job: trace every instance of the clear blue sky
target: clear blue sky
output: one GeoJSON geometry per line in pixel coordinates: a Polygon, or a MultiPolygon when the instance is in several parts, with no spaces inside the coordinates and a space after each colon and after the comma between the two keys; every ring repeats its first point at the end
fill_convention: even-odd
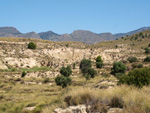
{"type": "Polygon", "coordinates": [[[127,32],[141,27],[150,26],[150,0],[0,0],[0,27],[7,26],[11,26],[15,27],[20,31],[24,33],[32,31],[39,32],[41,32],[51,30],[55,32],[60,34],[65,33],[71,33],[72,31],[80,29],[85,30],[89,30],[96,33],[109,32],[114,33],[127,32]]]}

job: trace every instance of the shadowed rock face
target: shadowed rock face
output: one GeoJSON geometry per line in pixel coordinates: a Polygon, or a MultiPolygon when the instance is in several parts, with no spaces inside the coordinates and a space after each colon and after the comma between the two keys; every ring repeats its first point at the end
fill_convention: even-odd
{"type": "Polygon", "coordinates": [[[99,33],[101,34],[94,33],[90,31],[84,30],[78,30],[74,31],[70,34],[64,34],[60,35],[51,31],[44,32],[38,33],[38,34],[34,32],[24,33],[20,33],[16,28],[12,27],[0,27],[0,37],[19,37],[32,38],[48,40],[55,41],[78,41],[83,42],[89,44],[93,44],[103,41],[113,40],[118,39],[122,37],[125,37],[127,35],[129,36],[142,31],[149,30],[150,30],[150,27],[145,27],[126,33],[120,33],[116,34],[106,33],[99,33]]]}
{"type": "Polygon", "coordinates": [[[57,34],[51,31],[46,31],[48,32],[44,32],[37,34],[42,38],[40,39],[49,40],[53,40],[53,41],[57,40],[57,39],[60,35],[57,34]]]}

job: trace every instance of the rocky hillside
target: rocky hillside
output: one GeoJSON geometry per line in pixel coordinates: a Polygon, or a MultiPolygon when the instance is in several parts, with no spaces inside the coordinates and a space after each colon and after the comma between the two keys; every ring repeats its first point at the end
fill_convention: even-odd
{"type": "Polygon", "coordinates": [[[122,37],[126,37],[127,35],[130,36],[137,33],[148,30],[150,30],[150,27],[144,27],[140,28],[136,30],[131,31],[126,33],[122,33],[114,34],[114,35],[116,39],[120,39],[122,37]]]}
{"type": "Polygon", "coordinates": [[[145,27],[126,33],[120,33],[116,34],[106,33],[99,33],[101,34],[94,33],[90,31],[82,30],[78,30],[74,31],[70,34],[62,34],[62,35],[55,33],[51,31],[50,31],[39,33],[32,32],[28,33],[23,33],[19,32],[16,28],[10,27],[0,27],[0,37],[21,37],[30,38],[41,39],[55,41],[78,41],[83,42],[89,44],[93,44],[103,41],[107,41],[111,40],[120,39],[122,37],[126,37],[127,35],[130,36],[139,32],[147,30],[150,30],[150,27],[145,27]]]}
{"type": "MultiPolygon", "coordinates": [[[[95,62],[96,57],[100,55],[102,55],[101,56],[106,67],[110,65],[115,61],[126,60],[130,55],[135,56],[142,61],[145,57],[144,53],[144,49],[149,43],[150,31],[146,31],[141,34],[143,34],[142,38],[139,34],[139,33],[119,40],[102,42],[94,45],[87,45],[83,43],[79,42],[53,42],[41,40],[25,38],[0,38],[0,69],[4,69],[15,68],[19,69],[24,68],[43,67],[49,67],[54,69],[57,70],[64,65],[71,65],[75,62],[78,66],[80,61],[84,58],[90,59],[95,62]],[[27,48],[28,43],[32,41],[37,44],[37,48],[36,50],[32,50],[27,48]]],[[[76,32],[74,32],[73,35],[76,36],[76,32]]]]}

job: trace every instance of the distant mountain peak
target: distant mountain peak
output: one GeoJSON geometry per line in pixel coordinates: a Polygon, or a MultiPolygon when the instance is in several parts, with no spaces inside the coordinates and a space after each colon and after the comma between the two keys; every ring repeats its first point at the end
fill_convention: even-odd
{"type": "Polygon", "coordinates": [[[88,30],[75,30],[70,34],[82,33],[86,33],[84,32],[89,33],[87,32],[92,33],[94,33],[88,30]]]}
{"type": "Polygon", "coordinates": [[[0,27],[0,34],[10,34],[17,35],[22,33],[20,32],[14,27],[0,27]]]}
{"type": "Polygon", "coordinates": [[[37,34],[41,37],[41,39],[49,40],[57,38],[57,37],[61,35],[55,33],[52,31],[48,31],[46,32],[42,32],[37,34]]]}

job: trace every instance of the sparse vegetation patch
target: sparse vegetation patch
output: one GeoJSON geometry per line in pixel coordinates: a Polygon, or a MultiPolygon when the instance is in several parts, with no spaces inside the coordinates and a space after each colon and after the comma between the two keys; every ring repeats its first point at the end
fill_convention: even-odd
{"type": "Polygon", "coordinates": [[[28,49],[36,49],[36,44],[32,42],[28,43],[28,49]]]}

